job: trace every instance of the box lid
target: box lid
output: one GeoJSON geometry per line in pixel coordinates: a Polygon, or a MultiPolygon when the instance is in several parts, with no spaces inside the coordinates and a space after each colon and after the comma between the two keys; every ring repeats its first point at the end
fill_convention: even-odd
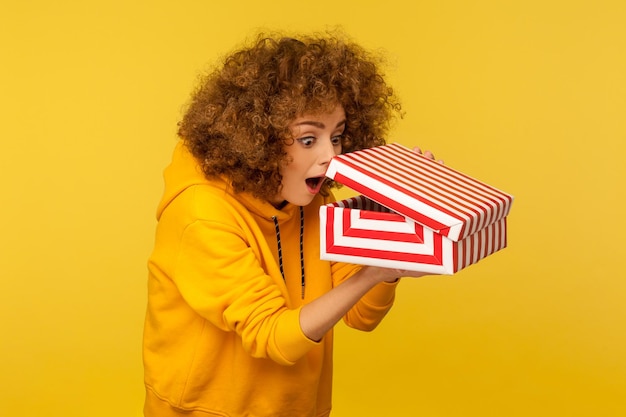
{"type": "Polygon", "coordinates": [[[332,159],[326,172],[326,176],[364,195],[374,201],[454,241],[460,240],[492,224],[508,215],[514,197],[506,193],[455,170],[423,156],[400,144],[394,143],[340,155],[332,159]]]}

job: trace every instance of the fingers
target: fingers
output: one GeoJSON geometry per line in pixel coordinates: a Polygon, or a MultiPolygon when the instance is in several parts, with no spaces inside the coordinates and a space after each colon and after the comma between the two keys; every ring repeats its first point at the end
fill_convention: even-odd
{"type": "Polygon", "coordinates": [[[431,275],[435,275],[434,274],[425,272],[406,270],[396,270],[397,272],[397,276],[399,277],[412,278],[418,278],[431,275]]]}
{"type": "MultiPolygon", "coordinates": [[[[429,159],[434,160],[435,160],[435,156],[434,155],[431,151],[428,150],[424,152],[422,152],[421,148],[420,148],[416,146],[416,147],[413,148],[413,151],[419,154],[424,156],[429,159]]],[[[444,163],[445,162],[441,159],[440,158],[437,162],[443,165],[444,163]]]]}

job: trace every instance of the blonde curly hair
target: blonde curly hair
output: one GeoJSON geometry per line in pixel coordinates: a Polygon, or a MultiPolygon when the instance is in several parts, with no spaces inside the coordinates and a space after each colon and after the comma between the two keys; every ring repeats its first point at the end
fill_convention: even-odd
{"type": "Polygon", "coordinates": [[[306,114],[319,114],[330,111],[339,103],[346,113],[347,122],[342,141],[343,153],[384,144],[390,121],[394,115],[400,115],[401,107],[391,87],[387,85],[379,68],[382,61],[356,44],[337,34],[292,37],[268,36],[260,34],[252,46],[235,51],[225,59],[222,66],[203,76],[179,125],[178,134],[199,162],[206,177],[227,176],[236,192],[245,191],[264,199],[279,192],[281,184],[280,166],[287,161],[284,146],[294,139],[290,135],[289,124],[295,119],[306,114]]]}

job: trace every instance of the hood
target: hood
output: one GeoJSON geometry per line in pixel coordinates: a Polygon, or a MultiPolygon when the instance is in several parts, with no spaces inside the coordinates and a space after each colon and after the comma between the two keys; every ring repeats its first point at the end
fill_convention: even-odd
{"type": "Polygon", "coordinates": [[[207,184],[208,182],[196,160],[184,145],[182,141],[178,141],[174,150],[171,162],[165,169],[163,174],[165,186],[163,195],[157,207],[157,219],[159,219],[167,206],[182,192],[189,187],[200,184],[207,184]]]}
{"type": "Polygon", "coordinates": [[[223,179],[207,179],[200,167],[196,159],[180,139],[174,150],[171,163],[166,168],[163,173],[165,185],[164,192],[157,209],[157,220],[160,218],[163,212],[172,201],[181,193],[188,188],[197,185],[205,185],[219,188],[242,204],[251,212],[263,218],[268,219],[276,218],[282,221],[293,216],[297,213],[298,207],[288,203],[282,210],[277,209],[268,202],[259,199],[245,192],[239,193],[235,196],[227,181],[223,179]]]}

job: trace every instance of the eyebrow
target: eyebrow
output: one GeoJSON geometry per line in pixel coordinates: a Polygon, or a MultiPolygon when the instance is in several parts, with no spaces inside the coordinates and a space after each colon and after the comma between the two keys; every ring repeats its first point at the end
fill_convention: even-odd
{"type": "MultiPolygon", "coordinates": [[[[296,126],[306,125],[310,125],[321,129],[325,128],[325,125],[323,123],[315,121],[304,121],[297,123],[296,126]]],[[[341,120],[336,126],[336,128],[346,124],[346,119],[341,120]]]]}

